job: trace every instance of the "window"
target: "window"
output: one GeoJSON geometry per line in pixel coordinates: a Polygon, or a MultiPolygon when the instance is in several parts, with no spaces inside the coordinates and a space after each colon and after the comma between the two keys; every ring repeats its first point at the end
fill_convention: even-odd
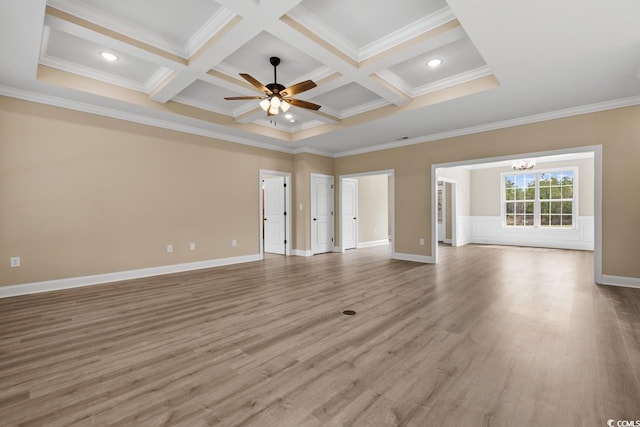
{"type": "Polygon", "coordinates": [[[522,173],[509,173],[503,174],[503,217],[505,226],[510,227],[572,228],[574,226],[577,206],[574,199],[574,190],[576,186],[576,171],[573,167],[565,170],[557,171],[542,171],[535,173],[528,172],[522,173]]]}

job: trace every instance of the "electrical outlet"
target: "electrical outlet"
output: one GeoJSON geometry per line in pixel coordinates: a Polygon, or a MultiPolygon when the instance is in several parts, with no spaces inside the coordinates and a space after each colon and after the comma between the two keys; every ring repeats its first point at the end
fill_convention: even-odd
{"type": "Polygon", "coordinates": [[[424,238],[420,238],[419,240],[419,244],[422,245],[426,244],[425,243],[425,239],[424,238]]]}
{"type": "Polygon", "coordinates": [[[196,246],[195,247],[195,242],[194,244],[193,242],[189,244],[189,249],[190,251],[194,251],[196,246]]]}
{"type": "Polygon", "coordinates": [[[234,239],[231,244],[232,244],[232,247],[236,247],[237,245],[237,241],[234,239]]]}
{"type": "Polygon", "coordinates": [[[10,257],[10,267],[14,268],[15,267],[20,267],[21,265],[21,258],[19,257],[10,257]]]}
{"type": "Polygon", "coordinates": [[[172,253],[173,251],[173,245],[169,244],[168,246],[167,244],[167,253],[172,253]]]}

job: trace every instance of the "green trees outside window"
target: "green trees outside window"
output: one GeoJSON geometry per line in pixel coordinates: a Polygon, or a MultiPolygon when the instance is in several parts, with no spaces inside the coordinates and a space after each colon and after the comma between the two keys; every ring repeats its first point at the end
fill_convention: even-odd
{"type": "Polygon", "coordinates": [[[505,225],[513,227],[573,227],[574,201],[574,171],[559,171],[555,172],[517,174],[504,175],[504,204],[505,225]]]}

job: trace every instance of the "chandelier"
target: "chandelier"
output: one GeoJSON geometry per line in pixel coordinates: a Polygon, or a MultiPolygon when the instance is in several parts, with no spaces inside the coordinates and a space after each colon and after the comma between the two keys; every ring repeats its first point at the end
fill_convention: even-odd
{"type": "Polygon", "coordinates": [[[511,164],[513,170],[520,171],[529,170],[533,169],[536,165],[535,161],[533,160],[519,160],[511,164]]]}

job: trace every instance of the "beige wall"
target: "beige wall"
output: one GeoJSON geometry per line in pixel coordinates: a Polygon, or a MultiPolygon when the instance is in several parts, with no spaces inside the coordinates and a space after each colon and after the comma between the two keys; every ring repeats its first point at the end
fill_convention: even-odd
{"type": "MultiPolygon", "coordinates": [[[[295,237],[294,248],[307,251],[311,250],[311,229],[310,202],[311,174],[314,173],[334,176],[333,159],[317,155],[306,153],[294,155],[294,202],[293,206],[294,214],[293,220],[294,224],[292,233],[295,237]]],[[[336,202],[334,206],[338,206],[336,202]]]]}
{"type": "Polygon", "coordinates": [[[387,239],[389,234],[388,231],[388,175],[375,175],[371,176],[357,177],[358,185],[358,243],[363,243],[387,239]]]}
{"type": "MultiPolygon", "coordinates": [[[[501,174],[512,172],[511,167],[500,167],[496,168],[478,169],[471,170],[471,204],[471,216],[499,216],[501,199],[500,191],[501,185],[501,174]]],[[[583,216],[594,216],[594,158],[568,161],[556,162],[538,162],[534,170],[551,169],[560,169],[566,167],[578,167],[578,215],[583,216]]]]}
{"type": "Polygon", "coordinates": [[[430,256],[430,168],[434,164],[594,145],[603,146],[603,272],[609,275],[640,277],[640,237],[640,198],[634,197],[640,172],[632,162],[640,157],[640,106],[630,107],[335,159],[310,154],[290,155],[8,98],[0,96],[0,285],[39,281],[259,253],[258,190],[259,168],[293,173],[294,249],[310,250],[309,188],[311,172],[338,176],[378,170],[395,169],[395,210],[396,252],[430,256]],[[22,256],[22,268],[9,268],[9,256],[22,256]],[[168,243],[174,244],[174,254],[165,252],[168,243]],[[188,243],[196,242],[196,252],[188,251],[188,243]],[[231,239],[239,241],[236,248],[231,247],[231,239]],[[419,238],[426,238],[425,246],[419,245],[419,238]]]}
{"type": "Polygon", "coordinates": [[[0,285],[31,282],[254,254],[259,253],[259,168],[293,172],[293,155],[254,148],[48,106],[0,97],[0,285]],[[18,268],[9,268],[9,256],[21,256],[22,265],[18,268]],[[188,251],[190,241],[196,244],[196,251],[188,251]],[[174,253],[167,253],[166,245],[173,244],[174,253]],[[237,247],[231,247],[231,239],[237,240],[237,247]]]}
{"type": "Polygon", "coordinates": [[[602,145],[603,149],[603,274],[640,278],[640,265],[637,261],[640,246],[640,198],[629,198],[628,194],[636,194],[636,183],[640,181],[640,168],[635,167],[632,162],[640,158],[640,105],[486,132],[398,148],[338,158],[335,163],[335,175],[386,169],[395,169],[396,183],[396,252],[431,256],[430,209],[431,165],[459,161],[496,157],[595,145],[602,145]],[[427,243],[423,246],[419,245],[419,237],[424,237],[427,243]]]}

